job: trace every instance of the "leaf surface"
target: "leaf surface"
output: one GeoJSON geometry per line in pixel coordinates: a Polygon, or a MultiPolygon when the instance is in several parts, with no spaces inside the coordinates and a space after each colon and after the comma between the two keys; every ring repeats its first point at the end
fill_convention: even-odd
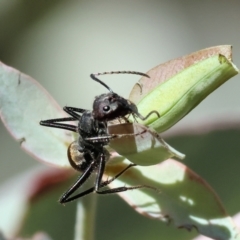
{"type": "Polygon", "coordinates": [[[74,140],[73,135],[68,131],[44,127],[39,125],[40,120],[46,119],[66,117],[66,115],[56,102],[42,86],[38,84],[35,80],[13,68],[7,66],[0,62],[0,116],[5,126],[13,137],[20,142],[22,148],[39,160],[55,165],[62,166],[69,166],[66,153],[68,144],[74,140]]]}
{"type": "MultiPolygon", "coordinates": [[[[195,228],[202,234],[218,240],[235,239],[240,239],[238,231],[230,216],[226,212],[217,196],[213,190],[204,180],[191,170],[181,163],[174,160],[167,160],[155,166],[142,167],[138,166],[130,169],[121,176],[121,180],[117,179],[111,183],[111,188],[122,186],[130,186],[145,185],[155,187],[156,191],[145,188],[118,193],[120,196],[137,211],[142,215],[169,222],[173,221],[178,228],[185,228],[188,230],[195,228]]],[[[115,175],[125,166],[123,164],[116,166],[112,165],[108,170],[108,174],[115,175]]]]}

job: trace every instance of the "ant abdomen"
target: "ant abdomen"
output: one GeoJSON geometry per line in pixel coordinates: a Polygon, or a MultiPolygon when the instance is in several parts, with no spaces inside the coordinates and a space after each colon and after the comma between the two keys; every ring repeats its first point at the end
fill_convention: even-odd
{"type": "Polygon", "coordinates": [[[80,152],[79,149],[79,144],[77,140],[73,142],[69,145],[67,152],[68,159],[70,164],[75,170],[83,172],[87,165],[87,163],[84,154],[85,153],[80,152]]]}

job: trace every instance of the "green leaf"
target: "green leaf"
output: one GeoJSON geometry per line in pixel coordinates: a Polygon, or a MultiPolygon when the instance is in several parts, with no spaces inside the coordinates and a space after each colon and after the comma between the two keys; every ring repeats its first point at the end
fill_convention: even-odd
{"type": "Polygon", "coordinates": [[[183,56],[169,61],[159,65],[153,68],[146,73],[151,76],[151,80],[149,82],[149,78],[143,77],[135,84],[130,94],[129,99],[136,104],[137,104],[149,93],[162,83],[166,81],[190,66],[210,57],[215,56],[220,54],[223,55],[230,61],[232,60],[232,46],[228,45],[222,45],[218,46],[211,47],[197,51],[188,55],[183,56]]]}
{"type": "MultiPolygon", "coordinates": [[[[172,126],[181,119],[213,91],[226,81],[238,73],[238,70],[229,59],[230,53],[226,57],[218,53],[217,56],[214,51],[214,55],[209,57],[206,53],[204,59],[199,58],[196,63],[192,64],[169,79],[162,81],[160,77],[163,66],[162,64],[147,73],[151,76],[151,80],[140,81],[134,88],[130,96],[140,96],[136,92],[136,86],[141,86],[141,88],[144,92],[145,84],[147,89],[143,94],[143,99],[135,98],[139,101],[137,105],[140,113],[145,116],[151,111],[156,110],[160,113],[161,117],[157,118],[153,113],[148,119],[144,121],[144,124],[153,128],[158,132],[163,132],[172,126]]],[[[194,56],[199,54],[198,52],[190,56],[195,60],[194,56]]],[[[163,64],[167,68],[167,64],[172,64],[170,63],[163,64]]],[[[134,100],[134,97],[130,97],[130,100],[134,100]]],[[[184,62],[181,58],[179,63],[184,62]]]]}
{"type": "MultiPolygon", "coordinates": [[[[111,188],[122,186],[130,186],[145,185],[155,187],[157,191],[150,189],[144,188],[136,190],[123,192],[118,194],[137,211],[145,216],[169,222],[173,221],[178,228],[185,228],[189,230],[196,228],[200,234],[208,236],[214,239],[222,240],[231,239],[240,239],[240,236],[230,216],[228,216],[216,194],[213,190],[204,180],[191,170],[184,165],[174,160],[168,160],[154,166],[142,167],[138,166],[130,169],[121,177],[121,180],[117,179],[111,183],[111,188]]],[[[122,163],[117,166],[112,165],[108,169],[108,175],[115,175],[127,166],[122,163]]]]}
{"type": "Polygon", "coordinates": [[[45,119],[65,117],[66,115],[55,101],[46,91],[43,87],[30,77],[12,68],[7,66],[0,62],[0,116],[5,126],[13,137],[20,142],[22,148],[38,159],[59,166],[69,166],[66,156],[67,147],[74,139],[72,134],[67,131],[43,127],[38,124],[40,120],[45,119]]]}

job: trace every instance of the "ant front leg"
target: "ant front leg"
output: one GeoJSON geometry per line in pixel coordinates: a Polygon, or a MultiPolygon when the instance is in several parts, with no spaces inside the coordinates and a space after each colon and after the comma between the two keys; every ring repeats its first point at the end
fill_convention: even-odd
{"type": "Polygon", "coordinates": [[[134,133],[118,134],[109,134],[101,136],[85,138],[85,140],[86,140],[93,143],[104,143],[108,142],[113,139],[126,137],[137,136],[141,135],[147,132],[148,130],[149,129],[144,129],[140,132],[134,133]]]}
{"type": "Polygon", "coordinates": [[[89,110],[79,108],[71,107],[67,107],[66,105],[63,109],[63,110],[77,120],[79,120],[81,117],[81,115],[77,114],[77,112],[79,113],[83,113],[89,110]]]}
{"type": "Polygon", "coordinates": [[[61,123],[62,122],[73,121],[77,121],[81,119],[81,115],[80,115],[75,112],[83,113],[88,110],[78,108],[70,107],[64,107],[63,110],[67,113],[73,117],[63,118],[51,119],[40,121],[40,125],[48,127],[58,128],[67,130],[75,132],[78,132],[77,127],[73,125],[61,123]]]}
{"type": "Polygon", "coordinates": [[[149,118],[152,114],[156,114],[159,119],[160,117],[160,115],[158,111],[154,110],[150,112],[146,115],[148,116],[143,117],[139,112],[136,112],[133,114],[134,119],[135,117],[134,114],[135,115],[143,121],[149,118]]]}
{"type": "Polygon", "coordinates": [[[61,123],[58,122],[74,121],[76,121],[76,119],[72,117],[68,117],[70,118],[65,118],[51,119],[40,121],[40,125],[48,127],[58,128],[67,130],[75,132],[77,132],[77,127],[73,125],[61,123]]]}

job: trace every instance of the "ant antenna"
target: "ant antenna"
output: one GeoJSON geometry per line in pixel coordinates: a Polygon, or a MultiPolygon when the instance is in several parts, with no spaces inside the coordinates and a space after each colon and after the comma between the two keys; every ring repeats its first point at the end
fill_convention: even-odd
{"type": "Polygon", "coordinates": [[[95,74],[91,74],[90,77],[94,80],[98,82],[105,87],[112,93],[113,93],[113,90],[103,82],[95,76],[100,75],[102,74],[97,74],[99,73],[95,74]]]}
{"type": "Polygon", "coordinates": [[[96,76],[111,74],[132,74],[144,76],[150,78],[150,76],[144,73],[135,71],[112,71],[108,72],[105,72],[93,74],[90,75],[90,77],[94,80],[98,82],[105,87],[112,93],[113,93],[113,90],[98,78],[96,76]]]}

